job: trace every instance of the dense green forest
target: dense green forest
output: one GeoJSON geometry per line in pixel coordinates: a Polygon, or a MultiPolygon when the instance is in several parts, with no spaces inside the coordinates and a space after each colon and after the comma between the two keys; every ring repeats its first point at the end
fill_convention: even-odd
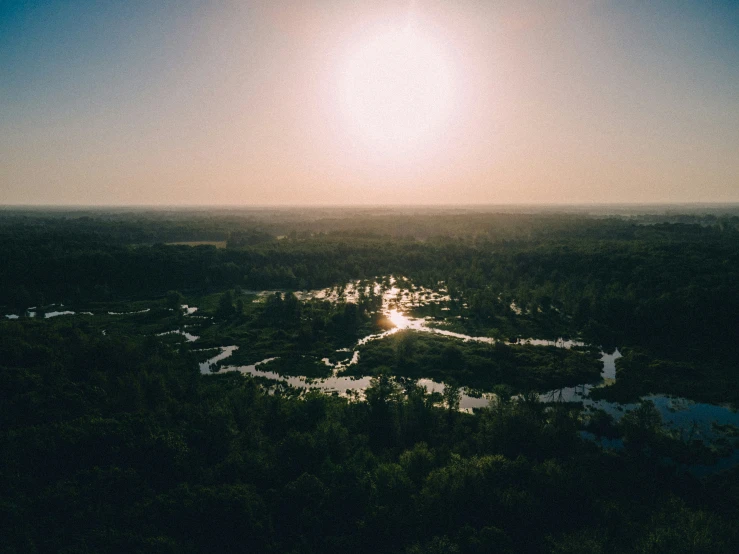
{"type": "Polygon", "coordinates": [[[3,324],[0,347],[3,364],[0,387],[2,522],[4,552],[173,552],[222,551],[319,552],[730,552],[739,538],[737,470],[699,482],[678,466],[662,462],[682,446],[661,429],[658,415],[647,404],[618,423],[626,448],[618,453],[605,452],[578,436],[578,410],[565,404],[548,408],[535,400],[502,401],[473,415],[449,411],[448,399],[440,401],[409,382],[403,388],[381,373],[367,392],[367,403],[313,393],[302,394],[281,387],[268,394],[266,384],[237,373],[201,377],[192,355],[155,339],[127,335],[103,336],[86,324],[60,319],[53,323],[30,320],[3,324]]]}
{"type": "Polygon", "coordinates": [[[700,401],[739,405],[736,341],[739,334],[739,218],[735,213],[631,214],[502,213],[368,210],[346,215],[339,210],[186,212],[0,211],[0,313],[20,316],[0,323],[0,550],[9,552],[387,552],[410,553],[497,552],[733,552],[739,538],[739,474],[736,467],[699,478],[690,469],[736,450],[736,441],[713,445],[667,428],[652,403],[638,399],[648,393],[669,393],[700,401]],[[372,287],[388,290],[391,275],[399,285],[441,291],[440,299],[408,308],[435,328],[500,340],[486,345],[409,329],[356,346],[361,338],[392,328],[372,287]],[[355,348],[360,359],[342,374],[373,377],[362,401],[293,387],[283,382],[221,370],[227,364],[249,364],[276,357],[263,368],[283,376],[328,377],[333,363],[349,358],[355,348]],[[535,393],[599,380],[599,349],[620,348],[616,383],[592,390],[592,396],[639,404],[618,420],[577,403],[544,403],[535,393]],[[472,413],[458,412],[460,390],[495,392],[491,405],[472,413]],[[588,345],[568,349],[517,342],[527,338],[578,338],[588,345]],[[205,376],[198,365],[229,344],[239,348],[205,376]],[[358,280],[370,290],[347,302],[339,293],[358,280]],[[301,297],[299,291],[332,287],[338,298],[301,297]],[[446,382],[443,393],[431,393],[418,384],[421,378],[446,382]],[[193,342],[168,331],[186,329],[199,337],[193,342]],[[74,310],[78,315],[42,318],[55,310],[74,310]],[[621,444],[608,450],[587,435],[621,444]],[[184,315],[182,303],[199,307],[196,315],[184,315]],[[220,244],[192,246],[166,243],[205,241],[220,244]]]}
{"type": "Polygon", "coordinates": [[[462,330],[504,336],[582,336],[588,343],[637,348],[659,364],[636,362],[633,356],[621,363],[640,367],[620,383],[620,396],[635,398],[659,382],[664,392],[683,394],[693,386],[697,399],[739,401],[735,380],[737,324],[739,317],[739,219],[736,215],[666,216],[667,223],[654,216],[598,218],[557,213],[529,214],[359,213],[343,219],[335,212],[250,212],[246,215],[170,214],[80,214],[7,212],[0,221],[0,303],[11,312],[52,302],[74,305],[163,295],[170,290],[200,295],[229,288],[302,290],[338,285],[356,279],[371,279],[396,274],[433,289],[442,282],[449,290],[449,323],[462,330]],[[228,240],[229,248],[140,242],[154,237],[179,241],[228,240]],[[520,318],[510,309],[513,302],[524,312],[520,318]]]}

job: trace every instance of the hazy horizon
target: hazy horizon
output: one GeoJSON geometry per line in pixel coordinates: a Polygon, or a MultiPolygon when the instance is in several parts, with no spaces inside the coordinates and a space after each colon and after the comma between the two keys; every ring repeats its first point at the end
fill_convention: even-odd
{"type": "Polygon", "coordinates": [[[629,214],[648,215],[680,214],[691,215],[717,214],[724,215],[739,215],[739,202],[620,203],[512,203],[402,204],[271,204],[255,205],[239,204],[194,204],[188,205],[146,204],[98,204],[8,204],[0,205],[0,212],[74,212],[85,213],[108,212],[173,212],[177,213],[200,212],[222,213],[227,212],[284,212],[299,211],[314,212],[325,211],[330,212],[342,210],[347,213],[381,211],[414,212],[465,212],[494,214],[499,213],[571,213],[607,215],[618,215],[629,214]]]}
{"type": "Polygon", "coordinates": [[[557,206],[562,207],[729,205],[739,203],[739,6],[731,1],[658,3],[585,1],[541,5],[535,2],[415,1],[362,4],[341,0],[304,5],[290,2],[66,2],[49,0],[0,4],[0,207],[79,208],[216,208],[557,206]]]}

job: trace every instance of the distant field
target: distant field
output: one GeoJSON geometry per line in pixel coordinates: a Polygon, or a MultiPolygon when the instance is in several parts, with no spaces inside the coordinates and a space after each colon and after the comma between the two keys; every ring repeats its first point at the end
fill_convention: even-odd
{"type": "Polygon", "coordinates": [[[222,249],[226,248],[226,241],[187,241],[183,242],[170,242],[165,244],[174,245],[186,245],[190,246],[211,245],[216,246],[214,247],[222,249]]]}

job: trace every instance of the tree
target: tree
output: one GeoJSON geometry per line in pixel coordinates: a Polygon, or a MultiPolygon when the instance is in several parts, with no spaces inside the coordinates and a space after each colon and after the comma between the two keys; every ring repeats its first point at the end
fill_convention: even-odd
{"type": "Polygon", "coordinates": [[[229,290],[222,294],[219,300],[219,304],[216,313],[217,316],[225,319],[229,318],[234,315],[233,297],[232,292],[229,290]]]}
{"type": "Polygon", "coordinates": [[[411,361],[416,349],[416,336],[410,332],[407,331],[400,333],[396,345],[396,358],[399,365],[405,364],[411,361]]]}
{"type": "Polygon", "coordinates": [[[454,380],[450,380],[446,383],[443,395],[444,397],[444,401],[450,415],[458,411],[459,409],[461,397],[461,389],[454,380]]]}
{"type": "Polygon", "coordinates": [[[371,408],[376,409],[386,408],[388,404],[395,400],[400,392],[400,386],[393,380],[389,367],[381,366],[375,376],[371,378],[369,387],[365,390],[365,394],[367,401],[371,408]]]}
{"type": "Polygon", "coordinates": [[[442,362],[448,369],[460,369],[464,364],[464,357],[462,352],[458,346],[454,344],[449,344],[444,349],[442,353],[442,362]]]}
{"type": "Polygon", "coordinates": [[[641,402],[638,407],[625,414],[619,423],[619,426],[623,433],[625,444],[640,450],[649,444],[656,436],[661,428],[662,422],[662,417],[652,401],[646,400],[641,402]]]}
{"type": "Polygon", "coordinates": [[[182,294],[178,291],[174,290],[169,290],[166,295],[166,306],[174,311],[181,312],[184,299],[182,294]]]}

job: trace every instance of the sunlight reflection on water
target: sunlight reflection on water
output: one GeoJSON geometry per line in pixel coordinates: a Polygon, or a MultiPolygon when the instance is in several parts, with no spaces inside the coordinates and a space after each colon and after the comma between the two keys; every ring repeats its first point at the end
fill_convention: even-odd
{"type": "MultiPolygon", "coordinates": [[[[382,296],[382,312],[393,326],[390,330],[361,338],[353,348],[339,350],[339,352],[353,352],[351,360],[331,364],[327,358],[323,362],[333,366],[333,375],[325,379],[309,379],[305,377],[285,377],[273,372],[262,370],[258,367],[269,360],[246,366],[225,366],[220,371],[236,371],[285,383],[297,388],[316,389],[354,399],[361,399],[371,380],[370,376],[358,377],[341,376],[345,368],[359,362],[359,347],[371,341],[383,339],[403,330],[410,330],[441,335],[461,340],[494,344],[496,340],[490,337],[477,337],[429,326],[428,319],[413,317],[407,314],[413,307],[449,301],[443,290],[436,291],[414,286],[406,282],[404,290],[398,287],[395,278],[389,278],[389,288],[378,283],[364,288],[364,294],[372,293],[382,296]]],[[[667,427],[680,430],[691,426],[697,421],[701,437],[709,439],[715,435],[712,426],[713,422],[739,426],[739,414],[726,407],[693,402],[686,399],[668,397],[664,395],[650,395],[644,398],[653,401],[660,412],[667,427]]],[[[539,398],[546,402],[582,402],[585,407],[605,410],[617,420],[637,405],[603,401],[594,401],[587,397],[592,387],[613,381],[616,376],[615,361],[622,355],[616,350],[609,354],[601,352],[603,367],[600,383],[586,383],[573,387],[567,387],[540,394],[539,398]]],[[[361,286],[357,283],[341,287],[301,293],[299,297],[305,300],[312,298],[327,299],[331,301],[358,301],[361,286]]],[[[459,409],[470,412],[475,408],[485,408],[496,396],[492,393],[472,396],[463,388],[459,409]]],[[[561,348],[571,348],[575,346],[586,346],[582,341],[559,339],[555,340],[526,338],[516,340],[515,343],[536,346],[555,346],[561,348]]],[[[443,392],[446,384],[428,379],[418,379],[418,385],[426,387],[429,392],[443,392]]],[[[201,372],[210,373],[210,364],[228,357],[235,347],[226,347],[219,355],[201,365],[201,372]]]]}

